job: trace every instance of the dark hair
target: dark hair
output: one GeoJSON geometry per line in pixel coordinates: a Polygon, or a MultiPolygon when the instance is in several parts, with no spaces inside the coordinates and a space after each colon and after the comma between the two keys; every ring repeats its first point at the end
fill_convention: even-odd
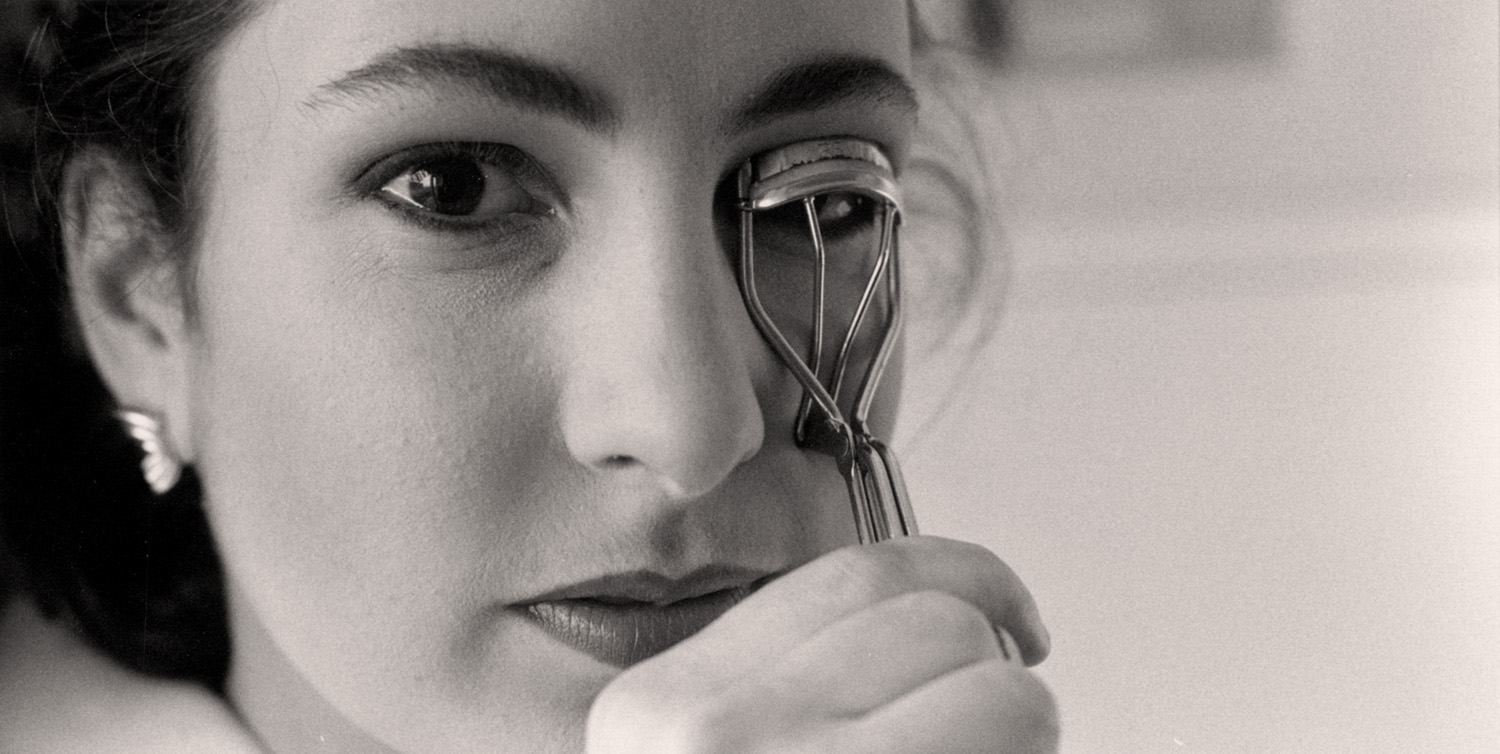
{"type": "MultiPolygon", "coordinates": [[[[154,499],[138,471],[139,452],[111,417],[114,401],[92,367],[72,319],[59,243],[55,199],[64,164],[83,147],[107,150],[132,170],[149,193],[159,228],[178,236],[187,235],[192,216],[188,191],[199,126],[194,99],[209,56],[246,12],[242,2],[122,1],[21,5],[12,13],[32,13],[36,30],[13,70],[23,71],[19,95],[32,114],[31,218],[18,213],[18,202],[4,201],[9,244],[0,265],[4,352],[0,368],[0,522],[16,586],[30,593],[45,613],[72,622],[83,635],[128,667],[157,675],[191,679],[222,689],[229,652],[220,567],[191,473],[163,500],[154,499]]],[[[9,200],[22,191],[18,155],[10,150],[4,177],[9,200]]]]}
{"type": "MultiPolygon", "coordinates": [[[[7,231],[0,245],[0,565],[0,605],[9,581],[32,596],[47,615],[71,623],[85,638],[127,666],[147,673],[196,681],[222,691],[230,651],[221,568],[192,471],[163,499],[154,498],[139,474],[140,452],[111,416],[114,403],[83,347],[68,299],[55,200],[64,166],[83,149],[104,149],[132,170],[149,193],[159,228],[175,237],[184,256],[193,241],[195,161],[206,153],[197,97],[215,49],[250,12],[246,0],[83,0],[65,5],[37,0],[5,12],[35,16],[24,25],[41,30],[26,40],[24,54],[0,36],[0,58],[5,70],[23,71],[20,107],[0,107],[0,206],[7,231]],[[31,112],[30,134],[5,136],[8,112],[31,112]]],[[[967,226],[969,247],[928,262],[944,284],[925,287],[942,294],[941,307],[972,300],[988,276],[982,175],[955,172],[955,165],[983,166],[972,150],[982,141],[957,111],[961,95],[944,91],[959,80],[965,54],[947,56],[915,25],[914,47],[933,58],[927,78],[938,90],[937,111],[923,111],[929,151],[915,155],[911,170],[932,175],[967,226]]],[[[974,7],[1000,7],[992,0],[975,0],[974,7]]],[[[944,333],[951,332],[954,319],[944,316],[944,333]]]]}

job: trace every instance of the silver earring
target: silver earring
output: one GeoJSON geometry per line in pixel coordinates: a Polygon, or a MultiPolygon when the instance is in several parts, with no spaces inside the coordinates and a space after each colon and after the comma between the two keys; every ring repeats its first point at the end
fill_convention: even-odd
{"type": "Polygon", "coordinates": [[[141,463],[141,469],[148,485],[155,494],[162,495],[171,490],[180,479],[183,463],[172,449],[163,432],[161,421],[150,413],[129,409],[120,409],[115,412],[116,417],[125,424],[128,434],[139,443],[144,454],[141,463]]]}

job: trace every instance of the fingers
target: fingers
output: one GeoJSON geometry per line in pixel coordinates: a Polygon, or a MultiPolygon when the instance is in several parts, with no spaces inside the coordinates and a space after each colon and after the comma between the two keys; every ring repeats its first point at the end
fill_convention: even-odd
{"type": "MultiPolygon", "coordinates": [[[[837,643],[837,669],[828,672],[811,653],[721,692],[646,702],[638,695],[603,695],[589,717],[590,753],[717,754],[760,752],[801,752],[879,754],[914,754],[918,752],[1056,754],[1059,725],[1054,701],[1042,682],[1018,663],[1000,656],[994,635],[981,617],[970,623],[957,615],[978,613],[963,602],[964,611],[950,611],[957,599],[933,593],[919,593],[899,598],[830,629],[813,642],[837,643]],[[904,656],[867,658],[863,664],[846,662],[860,647],[844,643],[846,629],[873,629],[865,620],[898,619],[905,610],[935,611],[954,616],[952,632],[934,631],[930,641],[905,642],[912,651],[904,656]],[[985,658],[966,663],[966,655],[985,658]]],[[[890,645],[891,636],[875,637],[890,645]]]]}
{"type": "Polygon", "coordinates": [[[992,659],[949,673],[876,710],[841,732],[838,750],[896,754],[931,750],[931,742],[942,741],[942,751],[951,754],[991,754],[1000,750],[1009,754],[1055,754],[1058,745],[1059,725],[1056,704],[1047,688],[1028,670],[1000,659],[992,659]]]}
{"type": "Polygon", "coordinates": [[[787,688],[793,709],[816,710],[822,716],[835,718],[860,715],[894,700],[931,681],[975,663],[1003,657],[999,638],[985,615],[969,603],[943,592],[922,591],[903,594],[838,620],[764,670],[744,681],[746,686],[787,688]]]}
{"type": "Polygon", "coordinates": [[[594,754],[685,754],[775,751],[862,752],[1054,752],[1056,744],[1056,714],[1049,692],[1017,661],[1037,662],[1047,654],[1048,640],[1031,596],[1006,564],[979,546],[931,537],[916,537],[828,553],[767,585],[697,635],[619,675],[596,699],[587,723],[588,750],[594,754]]]}
{"type": "Polygon", "coordinates": [[[830,553],[770,583],[713,624],[694,640],[695,651],[711,654],[730,651],[737,653],[740,672],[762,668],[795,644],[844,617],[905,593],[917,591],[940,591],[974,605],[994,626],[1006,628],[1014,637],[1028,666],[1041,661],[1049,651],[1049,640],[1033,598],[1012,570],[990,551],[976,545],[933,537],[908,537],[867,546],[850,547],[830,553]]]}

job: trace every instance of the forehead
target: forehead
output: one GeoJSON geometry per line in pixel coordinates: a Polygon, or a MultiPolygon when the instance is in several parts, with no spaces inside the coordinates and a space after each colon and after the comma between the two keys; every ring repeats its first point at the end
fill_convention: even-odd
{"type": "Polygon", "coordinates": [[[272,0],[235,35],[223,54],[220,79],[232,97],[259,100],[250,110],[270,112],[315,96],[321,87],[392,49],[459,44],[555,65],[609,96],[628,122],[671,113],[679,119],[708,118],[738,102],[784,65],[819,57],[846,56],[880,61],[902,75],[910,69],[906,6],[901,0],[738,0],[729,3],[692,0],[428,0],[418,3],[399,0],[272,0]]]}

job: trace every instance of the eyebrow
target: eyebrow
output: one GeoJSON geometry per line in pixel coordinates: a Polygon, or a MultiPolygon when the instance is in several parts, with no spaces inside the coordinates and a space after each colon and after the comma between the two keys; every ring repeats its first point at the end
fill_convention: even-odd
{"type": "Polygon", "coordinates": [[[393,90],[413,88],[422,89],[437,83],[468,87],[534,112],[562,117],[594,132],[607,133],[618,128],[619,116],[607,97],[560,68],[546,63],[494,50],[466,45],[429,45],[397,48],[380,54],[369,63],[320,86],[302,105],[310,109],[393,90]]]}
{"type": "MultiPolygon", "coordinates": [[[[525,109],[570,120],[589,131],[608,134],[618,129],[621,116],[605,94],[557,66],[497,50],[461,44],[439,44],[397,48],[381,53],[367,64],[321,85],[301,105],[313,110],[394,90],[426,88],[438,83],[472,88],[525,109]]],[[[866,103],[893,108],[911,118],[919,109],[913,88],[903,76],[878,59],[852,56],[832,56],[797,64],[777,72],[725,122],[724,133],[743,133],[781,118],[850,103],[866,103]]]]}
{"type": "Polygon", "coordinates": [[[913,88],[906,78],[878,59],[849,56],[838,56],[818,59],[789,67],[777,73],[728,121],[726,131],[736,133],[750,130],[780,118],[850,103],[865,103],[894,108],[907,117],[914,118],[918,109],[917,99],[913,88]]]}

